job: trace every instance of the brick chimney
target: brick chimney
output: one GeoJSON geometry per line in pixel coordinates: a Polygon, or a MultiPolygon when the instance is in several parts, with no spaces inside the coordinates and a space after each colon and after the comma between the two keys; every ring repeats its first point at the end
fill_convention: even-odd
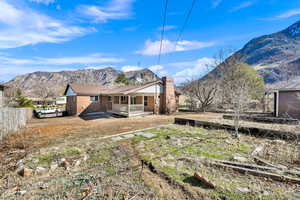
{"type": "Polygon", "coordinates": [[[163,84],[163,89],[164,89],[162,97],[162,109],[163,113],[169,114],[175,112],[176,112],[176,106],[175,89],[174,82],[173,78],[169,77],[164,77],[162,78],[163,84]]]}

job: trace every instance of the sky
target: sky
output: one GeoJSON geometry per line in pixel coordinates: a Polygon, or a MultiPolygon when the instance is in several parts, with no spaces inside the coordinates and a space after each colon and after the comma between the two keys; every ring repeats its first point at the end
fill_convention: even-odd
{"type": "Polygon", "coordinates": [[[208,72],[208,67],[215,63],[214,56],[222,49],[240,49],[250,40],[257,37],[279,31],[291,25],[300,19],[300,0],[197,0],[187,24],[181,36],[179,36],[188,12],[191,7],[193,0],[168,0],[165,31],[160,62],[158,62],[158,58],[163,20],[163,10],[166,0],[0,0],[0,82],[5,82],[18,75],[38,71],[54,71],[88,69],[98,69],[111,66],[120,71],[129,71],[147,68],[161,76],[173,76],[177,85],[193,77],[199,77],[208,72]]]}

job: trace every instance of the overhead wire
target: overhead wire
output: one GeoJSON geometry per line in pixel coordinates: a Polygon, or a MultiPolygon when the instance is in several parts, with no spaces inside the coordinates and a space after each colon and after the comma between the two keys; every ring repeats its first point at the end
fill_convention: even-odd
{"type": "Polygon", "coordinates": [[[182,27],[179,33],[175,43],[175,50],[183,34],[185,29],[186,29],[188,23],[191,17],[191,15],[195,6],[197,0],[193,0],[191,5],[190,9],[189,9],[185,19],[182,27]]]}
{"type": "Polygon", "coordinates": [[[161,29],[161,33],[160,44],[158,56],[157,65],[159,65],[161,60],[161,55],[162,51],[163,43],[164,38],[165,30],[167,15],[168,4],[169,0],[166,0],[165,3],[164,9],[163,12],[163,21],[161,29]]]}

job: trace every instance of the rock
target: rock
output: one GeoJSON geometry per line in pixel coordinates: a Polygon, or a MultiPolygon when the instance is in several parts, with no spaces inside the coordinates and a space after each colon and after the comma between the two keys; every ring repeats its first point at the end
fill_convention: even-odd
{"type": "Polygon", "coordinates": [[[238,187],[236,188],[239,192],[246,193],[250,192],[251,191],[247,188],[242,187],[238,187]]]}
{"type": "Polygon", "coordinates": [[[247,158],[240,156],[233,156],[232,160],[238,162],[247,162],[248,161],[247,158]]]}
{"type": "Polygon", "coordinates": [[[27,191],[23,190],[19,190],[21,191],[18,191],[14,194],[16,195],[20,195],[20,196],[25,194],[27,191]]]}
{"type": "Polygon", "coordinates": [[[262,191],[262,195],[267,196],[269,196],[271,194],[267,191],[262,191]]]}
{"type": "Polygon", "coordinates": [[[65,168],[67,171],[70,165],[69,162],[65,161],[67,160],[63,158],[62,160],[61,158],[61,161],[58,166],[61,167],[65,168]]]}
{"type": "Polygon", "coordinates": [[[127,139],[131,138],[135,136],[134,134],[127,134],[122,136],[127,139]]]}
{"type": "Polygon", "coordinates": [[[168,154],[165,158],[168,160],[174,160],[175,159],[174,156],[173,156],[170,154],[168,154]]]}
{"type": "Polygon", "coordinates": [[[32,172],[32,170],[27,168],[23,168],[21,169],[17,172],[20,176],[24,177],[29,176],[32,172]]]}
{"type": "Polygon", "coordinates": [[[51,163],[50,168],[50,170],[55,170],[58,166],[58,164],[56,163],[51,163]]]}
{"type": "Polygon", "coordinates": [[[253,156],[259,155],[262,151],[263,153],[264,147],[264,145],[261,145],[255,148],[255,150],[250,154],[253,156]]]}
{"type": "Polygon", "coordinates": [[[89,157],[86,153],[83,158],[83,161],[87,161],[89,157]]]}
{"type": "Polygon", "coordinates": [[[143,132],[138,132],[134,133],[136,136],[141,136],[145,133],[143,132]]]}
{"type": "Polygon", "coordinates": [[[124,138],[117,136],[119,137],[113,137],[112,140],[115,141],[119,141],[124,139],[124,138]]]}
{"type": "Polygon", "coordinates": [[[39,173],[41,173],[47,171],[47,169],[43,167],[38,166],[35,171],[39,173]]]}
{"type": "Polygon", "coordinates": [[[160,162],[161,167],[162,166],[165,166],[169,164],[163,160],[160,162]]]}
{"type": "MultiPolygon", "coordinates": [[[[143,132],[138,134],[140,135],[138,136],[142,136],[146,138],[150,138],[154,137],[157,133],[143,132]]],[[[136,135],[137,135],[137,134],[136,133],[136,135]]]]}
{"type": "Polygon", "coordinates": [[[16,162],[16,166],[19,167],[23,164],[23,159],[20,160],[16,162]]]}
{"type": "Polygon", "coordinates": [[[282,140],[274,140],[273,139],[272,144],[282,145],[286,144],[286,142],[282,140]]]}
{"type": "Polygon", "coordinates": [[[77,160],[74,165],[76,167],[78,167],[81,163],[81,161],[79,160],[77,160]]]}

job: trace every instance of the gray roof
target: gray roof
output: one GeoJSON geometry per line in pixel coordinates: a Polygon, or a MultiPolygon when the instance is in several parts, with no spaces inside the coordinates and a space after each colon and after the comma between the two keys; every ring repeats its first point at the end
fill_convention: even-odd
{"type": "Polygon", "coordinates": [[[68,85],[65,91],[65,95],[66,95],[68,88],[71,87],[74,92],[78,95],[98,95],[103,94],[105,95],[122,94],[126,95],[127,94],[133,93],[144,88],[151,86],[158,83],[161,83],[161,81],[157,80],[159,81],[155,81],[151,82],[141,85],[118,86],[105,86],[89,85],[73,83],[68,85]]]}
{"type": "Polygon", "coordinates": [[[300,83],[298,82],[289,82],[291,83],[284,84],[279,87],[276,87],[275,90],[282,91],[287,91],[285,90],[291,91],[296,90],[300,90],[300,83]]]}

